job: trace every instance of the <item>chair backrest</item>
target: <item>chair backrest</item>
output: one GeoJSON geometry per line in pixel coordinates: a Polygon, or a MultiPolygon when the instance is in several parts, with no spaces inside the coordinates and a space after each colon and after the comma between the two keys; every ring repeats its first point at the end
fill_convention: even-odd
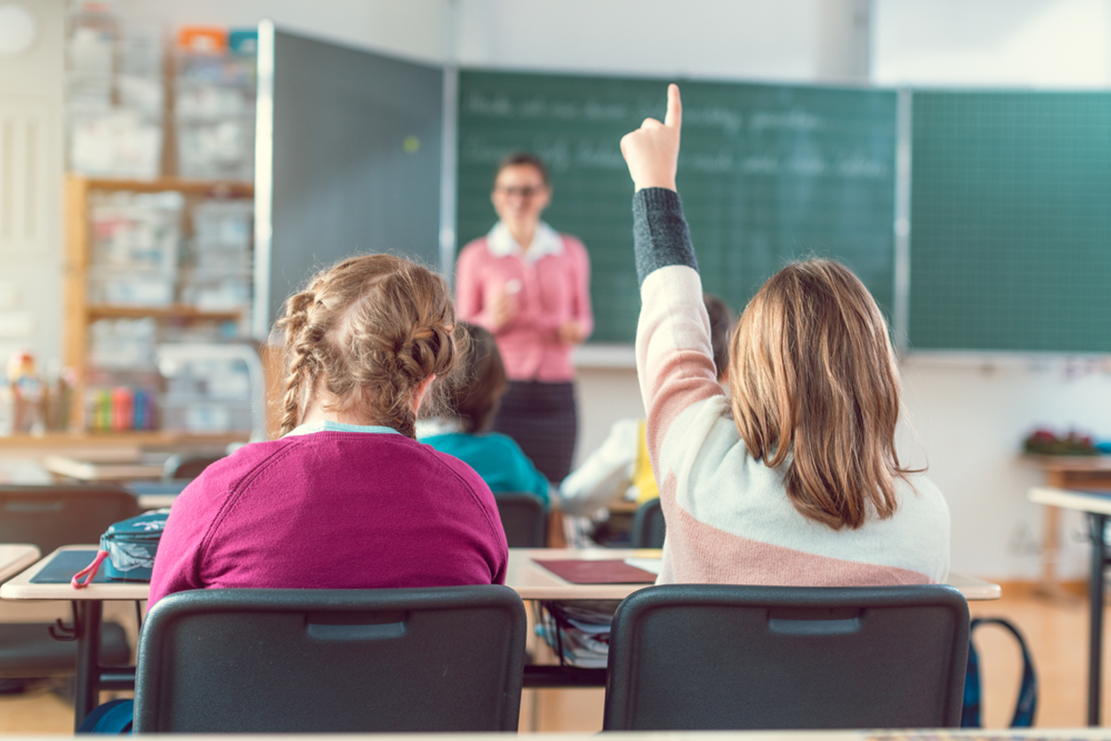
{"type": "Polygon", "coordinates": [[[827,588],[720,585],[664,585],[637,591],[620,604],[612,626],[603,730],[804,729],[959,727],[969,634],[968,604],[958,590],[944,585],[827,588]]]}
{"type": "Polygon", "coordinates": [[[135,496],[122,487],[117,485],[76,483],[51,485],[0,485],[0,542],[14,542],[35,544],[45,556],[62,545],[97,543],[101,535],[111,524],[138,515],[140,510],[135,496]]]}
{"type": "Polygon", "coordinates": [[[141,636],[136,681],[135,732],[360,732],[516,731],[524,664],[526,617],[520,597],[506,586],[483,585],[413,589],[349,590],[285,590],[217,589],[175,593],[159,601],[147,616],[141,636]]]}
{"type": "Polygon", "coordinates": [[[634,548],[662,548],[665,536],[665,522],[659,498],[655,498],[645,502],[639,506],[635,513],[630,538],[630,546],[634,548]]]}
{"type": "Polygon", "coordinates": [[[495,492],[494,495],[509,547],[542,547],[546,546],[547,518],[542,500],[531,492],[495,492]]]}
{"type": "Polygon", "coordinates": [[[200,475],[208,466],[224,457],[223,455],[197,455],[175,454],[167,458],[163,468],[163,479],[193,479],[200,475]]]}

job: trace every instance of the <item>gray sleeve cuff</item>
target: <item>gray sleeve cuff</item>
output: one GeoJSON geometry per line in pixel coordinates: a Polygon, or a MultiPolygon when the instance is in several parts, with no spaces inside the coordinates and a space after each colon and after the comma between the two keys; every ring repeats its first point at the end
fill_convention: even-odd
{"type": "Polygon", "coordinates": [[[667,188],[646,188],[635,193],[633,203],[635,256],[639,284],[643,282],[650,273],[660,268],[675,265],[685,265],[697,271],[697,263],[678,193],[667,188]]]}

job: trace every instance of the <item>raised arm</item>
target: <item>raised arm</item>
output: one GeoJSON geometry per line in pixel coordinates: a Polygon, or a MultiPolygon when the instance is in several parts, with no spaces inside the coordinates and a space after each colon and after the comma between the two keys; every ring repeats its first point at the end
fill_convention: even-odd
{"type": "Polygon", "coordinates": [[[660,481],[661,442],[678,415],[693,404],[722,392],[716,380],[709,327],[695,256],[676,187],[676,177],[682,115],[678,86],[668,87],[668,108],[664,124],[650,118],[620,141],[636,190],[633,203],[635,252],[642,302],[637,332],[637,368],[647,415],[647,439],[650,458],[660,481]]]}

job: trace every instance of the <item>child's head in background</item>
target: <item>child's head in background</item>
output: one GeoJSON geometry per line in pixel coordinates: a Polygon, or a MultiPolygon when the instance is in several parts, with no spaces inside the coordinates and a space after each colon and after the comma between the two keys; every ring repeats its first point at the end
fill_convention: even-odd
{"type": "Polygon", "coordinates": [[[463,432],[473,433],[487,431],[492,424],[501,399],[508,387],[508,382],[504,365],[492,334],[481,327],[460,321],[460,331],[468,341],[460,353],[459,366],[447,385],[444,400],[449,409],[461,420],[463,432]]]}
{"type": "Polygon", "coordinates": [[[751,455],[774,468],[785,464],[785,481],[789,497],[798,511],[835,529],[860,527],[868,510],[885,519],[895,511],[894,478],[908,472],[900,466],[893,442],[899,410],[898,374],[885,320],[867,289],[848,268],[829,260],[811,259],[790,264],[766,282],[743,312],[733,338],[729,375],[734,419],[751,455]]]}
{"type": "Polygon", "coordinates": [[[717,379],[720,384],[725,384],[728,378],[729,370],[729,346],[735,318],[733,312],[723,299],[710,293],[704,293],[703,298],[709,319],[712,350],[717,379]]]}
{"type": "Polygon", "coordinates": [[[455,313],[447,283],[424,267],[394,256],[379,254],[349,258],[314,276],[306,289],[288,298],[276,326],[284,332],[283,356],[286,388],[280,434],[286,434],[304,421],[308,411],[320,409],[352,424],[387,426],[413,438],[417,405],[433,378],[446,376],[456,362],[455,313]]]}

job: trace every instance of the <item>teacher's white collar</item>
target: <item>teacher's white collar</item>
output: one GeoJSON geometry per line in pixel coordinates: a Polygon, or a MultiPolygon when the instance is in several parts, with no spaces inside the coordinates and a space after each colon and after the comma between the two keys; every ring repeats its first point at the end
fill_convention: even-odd
{"type": "Polygon", "coordinates": [[[490,231],[487,236],[487,248],[492,255],[498,257],[517,255],[530,262],[534,262],[544,256],[561,254],[563,250],[563,241],[559,234],[545,222],[540,222],[537,228],[530,248],[526,251],[521,248],[505,225],[500,220],[490,231]]]}

